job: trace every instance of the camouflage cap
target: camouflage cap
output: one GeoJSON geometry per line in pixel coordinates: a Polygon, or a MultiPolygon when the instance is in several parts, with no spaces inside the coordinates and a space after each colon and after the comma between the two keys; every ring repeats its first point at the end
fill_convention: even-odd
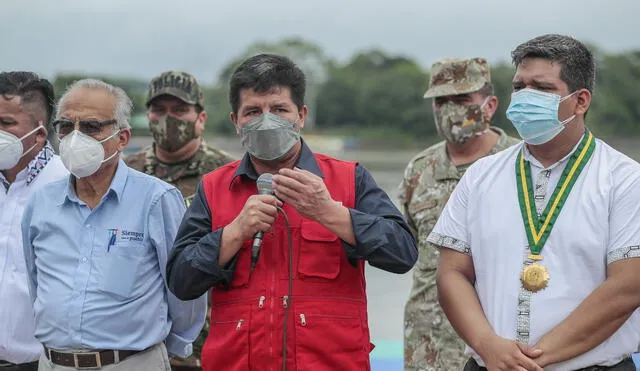
{"type": "Polygon", "coordinates": [[[176,97],[189,104],[194,104],[204,108],[204,93],[194,76],[187,73],[179,71],[167,71],[151,80],[149,84],[146,105],[148,106],[153,99],[161,95],[170,95],[176,97]]]}
{"type": "Polygon", "coordinates": [[[429,88],[424,95],[424,98],[463,94],[474,92],[479,90],[487,84],[491,82],[489,66],[485,58],[458,59],[454,58],[448,58],[437,61],[433,64],[431,70],[431,76],[429,88]]]}

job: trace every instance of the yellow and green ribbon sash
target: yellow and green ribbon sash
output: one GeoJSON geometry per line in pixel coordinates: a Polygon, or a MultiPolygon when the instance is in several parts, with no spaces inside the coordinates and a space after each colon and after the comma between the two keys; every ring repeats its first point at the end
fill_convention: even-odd
{"type": "Polygon", "coordinates": [[[535,255],[539,255],[550,234],[557,219],[575,183],[594,151],[595,147],[595,139],[591,133],[587,131],[577,148],[571,156],[542,215],[538,217],[536,210],[529,162],[524,160],[521,150],[516,161],[516,173],[518,197],[521,212],[531,253],[535,255]]]}

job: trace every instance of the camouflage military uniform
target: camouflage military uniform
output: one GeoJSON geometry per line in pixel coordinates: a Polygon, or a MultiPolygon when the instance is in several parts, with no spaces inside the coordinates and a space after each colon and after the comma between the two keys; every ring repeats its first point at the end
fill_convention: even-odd
{"type": "Polygon", "coordinates": [[[189,202],[195,193],[197,185],[203,175],[223,165],[233,161],[233,159],[230,155],[223,151],[212,148],[203,141],[198,151],[191,159],[184,162],[173,164],[166,164],[159,161],[155,154],[155,145],[153,144],[126,158],[126,163],[131,167],[147,174],[153,175],[160,179],[177,187],[183,195],[188,206],[189,202]]]}
{"type": "MultiPolygon", "coordinates": [[[[159,161],[155,152],[158,141],[164,141],[168,138],[176,139],[180,143],[185,143],[193,137],[193,125],[166,125],[167,120],[173,120],[172,116],[168,115],[166,119],[150,131],[154,134],[154,143],[138,152],[126,158],[125,162],[132,168],[160,179],[177,187],[184,196],[186,205],[188,206],[196,192],[197,187],[203,175],[234,160],[231,156],[223,151],[215,149],[209,146],[202,140],[198,151],[189,159],[183,162],[168,164],[159,161]]],[[[147,99],[147,107],[154,98],[163,95],[170,95],[178,98],[187,103],[204,108],[204,94],[194,77],[183,72],[173,71],[168,71],[150,81],[147,99]]],[[[208,311],[204,327],[198,337],[194,342],[192,355],[186,359],[174,358],[171,361],[172,370],[176,371],[189,370],[200,370],[201,363],[200,361],[201,351],[209,331],[210,311],[208,311]]]]}
{"type": "MultiPolygon", "coordinates": [[[[469,165],[455,166],[450,160],[446,151],[446,142],[443,141],[427,149],[412,159],[405,171],[404,178],[400,188],[400,199],[406,219],[413,230],[418,243],[419,257],[413,273],[413,284],[408,302],[405,308],[405,370],[461,370],[466,360],[463,355],[464,344],[449,323],[438,303],[435,278],[439,252],[434,246],[427,242],[427,237],[432,230],[446,202],[469,165]]],[[[500,138],[490,153],[494,154],[520,141],[509,137],[500,128],[491,128],[500,134],[500,138]]]]}
{"type": "MultiPolygon", "coordinates": [[[[456,334],[439,305],[435,280],[439,251],[427,241],[427,237],[432,230],[454,188],[470,164],[457,166],[452,163],[447,153],[446,140],[424,150],[412,159],[405,170],[404,178],[399,188],[399,198],[405,216],[418,242],[419,258],[413,272],[413,285],[405,308],[404,329],[404,343],[405,370],[418,371],[442,370],[446,371],[461,370],[467,360],[463,353],[465,344],[456,334]]],[[[452,64],[450,59],[435,63],[432,72],[431,87],[424,96],[429,98],[441,96],[461,94],[477,91],[490,81],[485,61],[480,58],[452,64]]],[[[492,130],[501,135],[490,153],[491,155],[520,141],[506,135],[501,129],[489,126],[489,119],[484,117],[484,127],[463,133],[467,138],[476,133],[492,130]]],[[[467,119],[477,124],[480,120],[478,106],[468,110],[467,119]]]]}

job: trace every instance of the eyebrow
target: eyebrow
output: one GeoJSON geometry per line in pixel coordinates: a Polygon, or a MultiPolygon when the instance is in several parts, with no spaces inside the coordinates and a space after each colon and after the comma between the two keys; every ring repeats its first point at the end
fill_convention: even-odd
{"type": "Polygon", "coordinates": [[[543,80],[539,80],[534,78],[533,80],[532,78],[533,83],[538,85],[541,86],[546,86],[555,87],[556,85],[556,84],[550,81],[543,80]]]}
{"type": "Polygon", "coordinates": [[[106,121],[110,121],[108,120],[101,120],[95,117],[84,118],[84,119],[79,120],[75,120],[64,116],[60,116],[59,120],[62,120],[69,121],[75,124],[76,122],[87,121],[100,121],[98,122],[106,121]]]}
{"type": "MultiPolygon", "coordinates": [[[[549,87],[556,87],[556,84],[550,81],[545,80],[541,80],[534,78],[533,78],[529,81],[531,81],[531,85],[549,87]]],[[[526,83],[521,79],[515,79],[512,81],[512,85],[526,85],[526,83]]]]}
{"type": "Polygon", "coordinates": [[[180,102],[173,105],[173,108],[181,109],[186,108],[188,109],[190,106],[191,105],[185,102],[180,102]]]}
{"type": "Polygon", "coordinates": [[[255,105],[250,105],[252,106],[246,106],[242,107],[241,112],[245,112],[250,110],[259,109],[260,109],[260,107],[255,105]]]}

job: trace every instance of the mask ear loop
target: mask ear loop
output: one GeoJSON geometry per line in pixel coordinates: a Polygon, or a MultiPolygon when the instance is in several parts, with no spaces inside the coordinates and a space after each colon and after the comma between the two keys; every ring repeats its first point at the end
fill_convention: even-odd
{"type": "MultiPolygon", "coordinates": [[[[113,137],[121,132],[121,129],[118,129],[110,136],[98,142],[101,144],[113,138],[113,137]]],[[[103,163],[104,163],[110,160],[120,153],[120,151],[116,150],[114,153],[107,158],[100,162],[103,163]]]]}
{"type": "Polygon", "coordinates": [[[492,96],[487,96],[483,102],[480,106],[480,109],[483,109],[486,105],[491,97],[492,96]]]}
{"type": "MultiPolygon", "coordinates": [[[[491,96],[487,96],[484,101],[480,106],[480,109],[483,115],[484,115],[484,113],[483,109],[486,105],[488,102],[491,96]]],[[[492,130],[488,127],[486,129],[480,132],[475,133],[476,136],[480,136],[485,134],[492,130]]]]}
{"type": "MultiPolygon", "coordinates": [[[[38,122],[38,126],[26,134],[22,136],[19,140],[21,141],[34,133],[35,133],[43,128],[41,122],[38,122]]],[[[38,144],[37,141],[35,144],[25,151],[24,151],[20,157],[21,160],[24,157],[34,149],[38,144]]]]}
{"type": "MultiPolygon", "coordinates": [[[[560,124],[564,126],[574,119],[576,116],[575,114],[560,122],[560,124]]],[[[559,103],[567,99],[579,92],[579,90],[576,90],[570,94],[562,98],[561,98],[559,103]]]]}
{"type": "Polygon", "coordinates": [[[561,98],[560,101],[561,102],[565,100],[570,98],[572,96],[579,92],[579,90],[577,90],[573,92],[564,97],[561,98]]]}

